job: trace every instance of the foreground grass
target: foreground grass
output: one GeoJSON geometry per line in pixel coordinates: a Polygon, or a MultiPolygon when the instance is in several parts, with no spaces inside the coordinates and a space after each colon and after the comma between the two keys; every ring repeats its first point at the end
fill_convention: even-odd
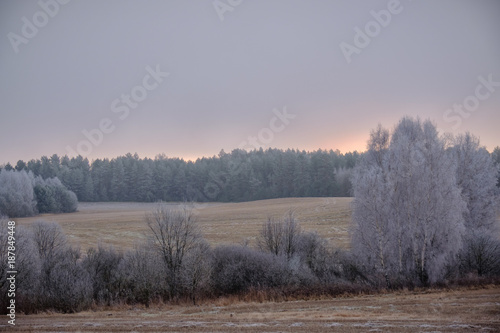
{"type": "MultiPolygon", "coordinates": [[[[488,286],[475,289],[460,289],[448,291],[438,290],[430,290],[414,292],[401,292],[303,301],[275,302],[247,302],[234,298],[223,298],[205,303],[199,306],[184,305],[157,305],[147,309],[140,306],[125,306],[109,308],[97,308],[93,311],[89,311],[73,314],[46,313],[27,316],[21,315],[17,317],[15,332],[52,332],[56,331],[73,332],[275,332],[321,332],[325,331],[356,332],[381,331],[388,332],[500,332],[500,286],[488,286]]],[[[0,323],[0,330],[10,328],[0,323]]]]}

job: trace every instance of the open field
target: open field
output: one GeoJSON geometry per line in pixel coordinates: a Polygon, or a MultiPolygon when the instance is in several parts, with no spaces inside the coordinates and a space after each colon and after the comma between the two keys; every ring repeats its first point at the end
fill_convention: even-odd
{"type": "MultiPolygon", "coordinates": [[[[238,203],[219,203],[195,204],[194,208],[206,239],[213,245],[249,242],[253,244],[263,223],[269,216],[280,217],[290,209],[294,209],[301,225],[304,230],[315,231],[332,242],[335,246],[348,246],[349,240],[348,231],[351,215],[350,204],[353,198],[287,198],[238,203]]],[[[139,243],[145,238],[145,234],[148,230],[144,220],[145,215],[153,209],[156,204],[150,203],[80,203],[76,213],[64,214],[45,214],[35,217],[15,219],[19,225],[27,225],[38,219],[58,222],[62,227],[74,245],[80,246],[82,250],[92,247],[96,247],[99,242],[107,245],[111,244],[120,249],[130,248],[139,243]]]]}
{"type": "MultiPolygon", "coordinates": [[[[177,306],[163,305],[147,309],[137,306],[125,306],[121,309],[102,309],[74,314],[55,314],[21,315],[17,317],[15,331],[24,332],[184,332],[353,332],[500,332],[500,286],[482,289],[472,290],[412,292],[331,299],[274,303],[249,303],[225,299],[218,300],[199,306],[177,306]]],[[[0,330],[8,328],[5,321],[0,326],[0,330]]]]}

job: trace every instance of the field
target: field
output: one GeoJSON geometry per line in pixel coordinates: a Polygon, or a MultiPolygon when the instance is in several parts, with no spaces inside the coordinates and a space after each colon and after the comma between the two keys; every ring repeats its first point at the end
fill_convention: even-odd
{"type": "MultiPolygon", "coordinates": [[[[294,209],[303,230],[316,231],[337,246],[348,246],[349,241],[348,234],[351,210],[350,205],[352,198],[288,198],[257,201],[244,203],[222,203],[194,204],[193,208],[206,239],[213,245],[241,243],[248,242],[252,244],[259,233],[263,222],[269,217],[281,217],[290,209],[294,209]]],[[[152,211],[157,204],[149,203],[79,203],[78,212],[69,214],[46,214],[36,217],[16,219],[18,225],[27,225],[38,219],[42,219],[59,223],[73,244],[84,250],[90,247],[96,247],[99,243],[113,245],[120,249],[130,248],[144,240],[148,228],[144,221],[146,214],[152,211]]],[[[169,204],[175,206],[179,204],[169,204]]]]}
{"type": "MultiPolygon", "coordinates": [[[[15,332],[166,332],[321,332],[325,331],[354,332],[500,332],[500,286],[489,286],[484,288],[445,291],[441,290],[411,291],[373,295],[355,295],[337,298],[321,298],[304,301],[272,302],[258,302],[230,297],[207,301],[198,306],[158,304],[150,307],[123,305],[112,308],[101,308],[74,314],[43,313],[29,316],[21,315],[17,317],[15,332]]],[[[348,247],[349,240],[348,231],[351,213],[351,198],[291,198],[259,201],[244,203],[220,203],[200,204],[193,207],[206,238],[212,244],[254,243],[263,222],[270,216],[281,217],[288,209],[294,209],[303,229],[317,232],[336,246],[348,247]]],[[[70,214],[49,215],[33,218],[16,219],[19,225],[27,225],[40,218],[60,223],[73,244],[84,250],[99,243],[113,245],[122,250],[131,248],[143,240],[147,231],[143,217],[154,208],[155,204],[135,203],[80,203],[78,212],[70,214]]],[[[0,330],[10,330],[5,319],[0,322],[0,330]]]]}
{"type": "Polygon", "coordinates": [[[451,291],[429,291],[417,293],[406,292],[373,296],[360,296],[344,298],[276,303],[250,303],[226,299],[218,300],[199,306],[176,306],[164,305],[147,309],[137,306],[127,306],[120,309],[102,309],[74,314],[41,314],[25,316],[18,316],[16,331],[21,332],[216,332],[417,332],[500,332],[500,287],[491,287],[486,289],[451,291]]]}

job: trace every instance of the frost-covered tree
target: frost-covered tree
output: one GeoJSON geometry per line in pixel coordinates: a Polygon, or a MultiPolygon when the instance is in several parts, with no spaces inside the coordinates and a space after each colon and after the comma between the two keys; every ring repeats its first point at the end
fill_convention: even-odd
{"type": "Polygon", "coordinates": [[[393,246],[391,242],[390,218],[389,188],[387,181],[387,172],[386,168],[389,142],[389,132],[379,125],[377,129],[371,132],[366,152],[354,170],[353,180],[353,193],[355,198],[353,202],[353,219],[354,223],[352,235],[353,250],[362,260],[365,265],[370,268],[371,273],[379,277],[383,276],[388,284],[389,274],[393,272],[391,252],[393,246]]]}
{"type": "Polygon", "coordinates": [[[42,220],[36,220],[31,226],[34,241],[39,255],[42,260],[53,260],[61,253],[66,251],[69,246],[66,236],[60,225],[55,222],[49,222],[42,220]]]}
{"type": "Polygon", "coordinates": [[[45,180],[39,176],[34,178],[32,182],[39,213],[67,213],[76,211],[78,205],[78,201],[74,192],[68,190],[61,182],[58,178],[49,178],[45,180]]]}
{"type": "Polygon", "coordinates": [[[478,138],[469,133],[455,137],[454,145],[451,149],[452,154],[457,163],[457,182],[462,192],[462,196],[467,205],[467,209],[464,213],[465,226],[469,230],[485,229],[485,231],[492,231],[496,228],[498,199],[495,194],[496,190],[496,179],[498,171],[491,156],[487,150],[481,146],[478,138]]]}
{"type": "Polygon", "coordinates": [[[497,195],[498,189],[496,185],[498,170],[493,158],[484,147],[481,147],[479,139],[469,133],[455,137],[450,153],[457,163],[457,183],[461,190],[462,196],[467,206],[464,216],[466,230],[463,241],[464,245],[458,256],[458,266],[462,275],[472,273],[480,276],[496,274],[500,273],[500,262],[498,258],[500,251],[500,241],[497,236],[498,226],[498,199],[497,195]]]}
{"type": "MultiPolygon", "coordinates": [[[[16,226],[14,235],[15,241],[15,270],[17,271],[16,278],[16,309],[28,313],[36,311],[40,273],[40,260],[29,229],[22,226],[16,226]]],[[[2,305],[0,313],[4,313],[9,301],[8,296],[9,283],[7,279],[8,275],[7,272],[13,270],[9,265],[9,258],[12,254],[12,239],[10,242],[8,230],[9,222],[5,217],[0,216],[0,304],[2,305]]]]}
{"type": "Polygon", "coordinates": [[[497,168],[497,187],[499,187],[500,189],[500,146],[497,146],[491,154],[492,159],[494,163],[497,168]]]}
{"type": "Polygon", "coordinates": [[[17,172],[13,170],[8,171],[5,169],[0,171],[0,213],[4,214],[10,217],[19,217],[32,216],[37,214],[36,201],[34,196],[32,184],[33,176],[31,173],[26,173],[25,171],[17,172]]]}
{"type": "Polygon", "coordinates": [[[169,298],[178,298],[181,285],[181,273],[183,268],[186,263],[186,259],[190,253],[198,248],[199,244],[204,241],[196,221],[196,218],[192,211],[186,207],[181,210],[172,209],[164,204],[162,204],[146,217],[146,222],[151,232],[151,243],[157,251],[160,257],[162,258],[166,273],[166,280],[169,290],[169,298]]]}
{"type": "Polygon", "coordinates": [[[366,267],[383,276],[387,282],[394,280],[401,282],[415,282],[423,284],[439,281],[444,275],[447,261],[460,250],[464,226],[463,217],[465,206],[456,183],[455,173],[456,165],[453,159],[445,153],[444,140],[440,139],[434,125],[429,121],[422,122],[405,116],[396,126],[389,141],[387,132],[380,128],[372,133],[368,146],[368,151],[355,170],[353,180],[355,198],[353,210],[353,248],[363,260],[366,267]]]}
{"type": "Polygon", "coordinates": [[[33,239],[33,246],[40,259],[41,269],[40,273],[39,300],[39,305],[45,309],[53,309],[64,312],[73,312],[82,310],[86,308],[90,305],[92,298],[92,281],[90,276],[84,268],[80,259],[80,251],[70,246],[62,229],[57,223],[40,220],[34,222],[31,226],[31,232],[33,239]]]}
{"type": "Polygon", "coordinates": [[[192,301],[195,306],[196,304],[196,299],[203,293],[210,289],[210,280],[212,271],[213,261],[210,245],[206,241],[202,240],[186,255],[185,262],[182,268],[181,275],[181,279],[184,291],[192,301]]]}
{"type": "Polygon", "coordinates": [[[291,209],[282,219],[269,218],[267,222],[263,224],[258,240],[258,244],[261,250],[272,253],[276,255],[283,255],[290,259],[297,250],[298,242],[301,232],[300,227],[295,217],[294,213],[291,209]]]}

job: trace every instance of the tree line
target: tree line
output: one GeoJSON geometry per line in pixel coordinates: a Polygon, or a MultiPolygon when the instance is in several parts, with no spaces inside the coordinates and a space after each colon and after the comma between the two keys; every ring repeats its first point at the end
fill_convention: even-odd
{"type": "Polygon", "coordinates": [[[216,156],[198,159],[194,162],[176,158],[168,158],[164,155],[160,155],[155,158],[141,158],[136,154],[129,154],[112,159],[96,159],[90,163],[88,159],[81,156],[73,157],[53,155],[49,158],[45,156],[38,160],[18,161],[16,165],[6,164],[2,169],[32,172],[35,177],[39,176],[45,179],[57,177],[63,185],[76,194],[79,201],[136,201],[143,202],[166,201],[195,201],[199,202],[214,201],[228,202],[233,201],[245,201],[284,197],[333,196],[350,196],[351,190],[349,178],[359,156],[358,152],[342,154],[337,151],[327,151],[321,150],[310,152],[296,150],[262,149],[249,152],[237,149],[228,154],[222,151],[216,156]]]}

